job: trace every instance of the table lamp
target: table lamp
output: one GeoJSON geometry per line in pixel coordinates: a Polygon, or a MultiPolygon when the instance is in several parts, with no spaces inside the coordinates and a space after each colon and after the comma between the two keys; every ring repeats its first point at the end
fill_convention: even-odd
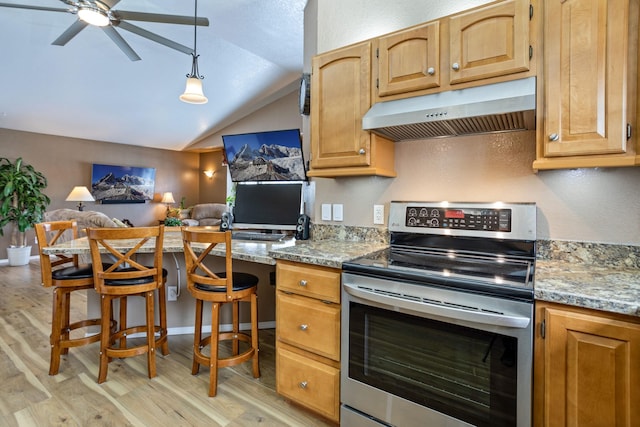
{"type": "Polygon", "coordinates": [[[160,202],[166,204],[166,211],[167,215],[169,214],[170,206],[171,205],[175,203],[175,201],[172,192],[165,192],[160,202]]]}
{"type": "Polygon", "coordinates": [[[83,211],[84,206],[82,202],[95,201],[95,200],[89,191],[86,186],[75,186],[69,194],[66,199],[66,201],[75,201],[79,202],[77,206],[79,211],[83,211]]]}

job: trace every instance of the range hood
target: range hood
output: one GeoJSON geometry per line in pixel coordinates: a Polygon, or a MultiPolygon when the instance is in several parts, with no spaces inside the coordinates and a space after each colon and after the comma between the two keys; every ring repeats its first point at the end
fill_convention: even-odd
{"type": "Polygon", "coordinates": [[[450,136],[535,129],[536,77],[529,78],[402,99],[377,103],[364,115],[362,122],[364,130],[368,130],[394,141],[410,140],[450,136]]]}

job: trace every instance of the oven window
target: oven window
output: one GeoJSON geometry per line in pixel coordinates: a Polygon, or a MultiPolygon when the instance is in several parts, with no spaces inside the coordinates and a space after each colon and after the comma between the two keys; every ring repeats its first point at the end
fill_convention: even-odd
{"type": "Polygon", "coordinates": [[[495,427],[516,425],[517,381],[517,339],[512,337],[381,309],[351,302],[349,316],[349,377],[374,387],[477,426],[495,427]]]}

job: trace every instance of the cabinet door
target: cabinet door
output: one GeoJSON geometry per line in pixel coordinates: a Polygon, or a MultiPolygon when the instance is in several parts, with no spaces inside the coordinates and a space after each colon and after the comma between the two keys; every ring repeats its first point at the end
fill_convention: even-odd
{"type": "Polygon", "coordinates": [[[541,137],[543,157],[598,154],[621,153],[626,152],[626,122],[627,58],[628,38],[627,34],[628,10],[628,0],[552,0],[545,3],[544,50],[545,76],[544,133],[541,137]]]}
{"type": "Polygon", "coordinates": [[[454,84],[520,72],[529,70],[529,2],[524,0],[509,0],[495,5],[456,15],[450,18],[450,83],[454,84]]]}
{"type": "Polygon", "coordinates": [[[378,39],[378,96],[382,97],[395,94],[436,87],[440,87],[439,36],[439,22],[433,22],[428,24],[382,37],[378,39]]]}
{"type": "Polygon", "coordinates": [[[360,166],[367,166],[371,164],[370,133],[362,130],[361,119],[370,106],[371,71],[371,42],[365,42],[314,57],[312,61],[311,108],[311,168],[334,168],[360,166]]]}
{"type": "Polygon", "coordinates": [[[545,375],[545,392],[544,401],[545,409],[544,426],[607,426],[630,427],[640,421],[640,325],[589,314],[546,308],[545,313],[546,332],[544,357],[545,375]]]}

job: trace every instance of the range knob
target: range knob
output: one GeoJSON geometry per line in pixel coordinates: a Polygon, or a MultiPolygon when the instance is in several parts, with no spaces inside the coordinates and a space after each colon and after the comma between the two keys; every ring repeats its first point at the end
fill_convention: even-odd
{"type": "Polygon", "coordinates": [[[439,226],[439,220],[434,218],[433,218],[429,221],[430,227],[434,228],[438,228],[439,226]]]}
{"type": "Polygon", "coordinates": [[[410,226],[416,226],[416,219],[414,217],[410,217],[407,222],[407,225],[410,226]]]}

